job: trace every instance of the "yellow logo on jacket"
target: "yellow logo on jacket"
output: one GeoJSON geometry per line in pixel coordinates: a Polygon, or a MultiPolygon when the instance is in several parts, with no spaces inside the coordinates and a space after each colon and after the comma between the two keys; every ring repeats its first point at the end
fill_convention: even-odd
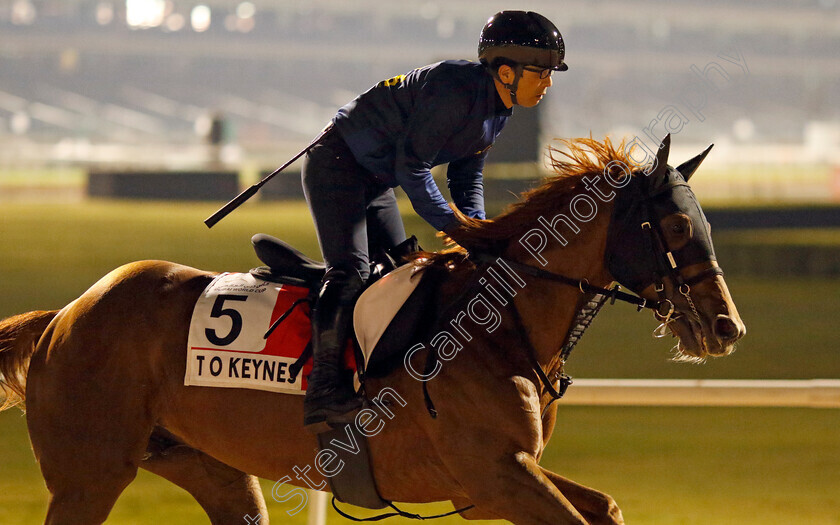
{"type": "Polygon", "coordinates": [[[406,75],[402,74],[380,82],[379,86],[384,87],[392,87],[401,83],[405,79],[406,75]]]}

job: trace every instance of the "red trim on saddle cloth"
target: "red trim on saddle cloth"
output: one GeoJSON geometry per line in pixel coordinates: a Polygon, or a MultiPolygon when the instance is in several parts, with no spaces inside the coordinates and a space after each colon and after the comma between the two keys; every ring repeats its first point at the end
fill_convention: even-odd
{"type": "MultiPolygon", "coordinates": [[[[266,346],[260,355],[271,355],[298,358],[302,353],[311,338],[310,308],[308,303],[303,303],[296,307],[292,314],[283,321],[272,333],[266,342],[266,346]]],[[[271,324],[288,311],[294,302],[307,296],[310,291],[305,288],[283,284],[281,288],[271,316],[271,324]]],[[[352,372],[356,372],[356,361],[352,341],[348,341],[344,356],[344,367],[352,372]]],[[[310,357],[305,364],[301,372],[302,380],[302,388],[305,392],[307,385],[306,378],[312,370],[312,358],[310,357]]]]}

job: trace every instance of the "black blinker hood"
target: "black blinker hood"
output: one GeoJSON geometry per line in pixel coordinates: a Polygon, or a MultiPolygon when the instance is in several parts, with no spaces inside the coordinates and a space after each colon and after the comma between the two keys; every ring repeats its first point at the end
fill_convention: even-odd
{"type": "Polygon", "coordinates": [[[650,176],[638,172],[626,187],[622,188],[615,199],[612,218],[609,228],[605,261],[608,270],[617,281],[632,291],[639,293],[653,283],[661,281],[660,268],[667,268],[674,272],[689,265],[716,259],[707,220],[695,196],[680,172],[667,165],[659,165],[650,176]],[[692,237],[684,247],[671,253],[677,268],[672,268],[659,223],[663,218],[674,213],[683,213],[690,218],[692,225],[692,237]],[[655,236],[642,228],[642,223],[649,222],[655,236]]]}

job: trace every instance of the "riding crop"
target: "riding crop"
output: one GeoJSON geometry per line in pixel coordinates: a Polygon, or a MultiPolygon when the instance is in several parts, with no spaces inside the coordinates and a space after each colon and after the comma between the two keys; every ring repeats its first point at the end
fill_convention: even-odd
{"type": "Polygon", "coordinates": [[[265,184],[275,176],[281,172],[298,159],[309,151],[322,140],[328,131],[332,129],[333,125],[331,122],[323,130],[312,142],[288,161],[258,182],[254,184],[242,192],[209,217],[204,222],[208,228],[211,228],[222,219],[249,199],[265,184]]]}

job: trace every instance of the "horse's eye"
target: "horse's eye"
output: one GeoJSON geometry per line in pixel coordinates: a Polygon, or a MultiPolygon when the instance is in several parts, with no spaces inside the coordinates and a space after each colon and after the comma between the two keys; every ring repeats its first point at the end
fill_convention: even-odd
{"type": "Polygon", "coordinates": [[[676,223],[672,225],[672,232],[675,234],[681,235],[681,234],[685,233],[685,225],[681,223],[676,223]]]}

